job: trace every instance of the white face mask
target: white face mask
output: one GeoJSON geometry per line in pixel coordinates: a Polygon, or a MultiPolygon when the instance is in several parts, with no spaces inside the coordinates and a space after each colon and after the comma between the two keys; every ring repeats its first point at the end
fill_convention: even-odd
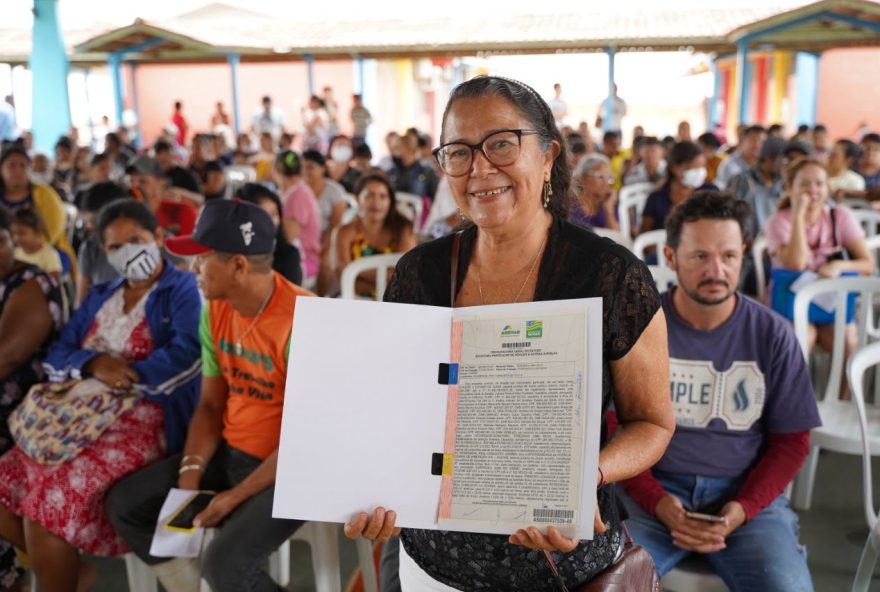
{"type": "Polygon", "coordinates": [[[682,174],[681,182],[684,186],[695,189],[701,187],[705,182],[707,175],[707,170],[704,166],[687,170],[682,174]]]}
{"type": "Polygon", "coordinates": [[[346,145],[338,145],[333,147],[330,154],[332,161],[339,163],[347,163],[353,158],[353,150],[351,146],[346,145]]]}
{"type": "Polygon", "coordinates": [[[128,243],[107,255],[108,262],[119,274],[129,280],[142,281],[149,279],[155,271],[161,259],[161,254],[156,242],[144,244],[136,244],[128,243]]]}

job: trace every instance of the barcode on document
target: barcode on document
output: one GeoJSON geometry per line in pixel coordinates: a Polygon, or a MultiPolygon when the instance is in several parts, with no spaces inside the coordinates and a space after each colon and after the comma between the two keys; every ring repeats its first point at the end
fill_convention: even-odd
{"type": "Polygon", "coordinates": [[[531,347],[531,342],[510,342],[506,343],[502,343],[502,348],[522,348],[531,347]]]}
{"type": "Polygon", "coordinates": [[[538,522],[572,523],[574,515],[574,510],[540,509],[533,509],[533,521],[538,522]]]}

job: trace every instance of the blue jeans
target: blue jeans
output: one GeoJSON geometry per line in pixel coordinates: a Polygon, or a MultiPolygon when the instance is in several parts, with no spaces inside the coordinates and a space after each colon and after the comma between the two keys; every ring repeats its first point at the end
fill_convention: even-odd
{"type": "MultiPolygon", "coordinates": [[[[731,533],[726,540],[726,548],[720,551],[703,555],[732,592],[754,591],[771,592],[811,592],[813,587],[806,560],[806,550],[798,541],[798,518],[791,509],[785,495],[781,495],[763,511],[731,533]]],[[[743,483],[742,479],[718,478],[656,472],[655,476],[667,492],[678,498],[687,510],[717,513],[725,503],[734,497],[743,483]]],[[[693,553],[676,547],[669,531],[663,523],[643,510],[637,503],[624,493],[621,486],[619,491],[629,513],[626,524],[635,543],[645,547],[651,555],[661,577],[672,569],[682,560],[693,553]]]]}

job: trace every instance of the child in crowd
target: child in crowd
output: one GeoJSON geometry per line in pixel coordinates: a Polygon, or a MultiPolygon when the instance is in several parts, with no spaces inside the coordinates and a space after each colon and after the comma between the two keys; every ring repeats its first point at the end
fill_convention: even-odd
{"type": "Polygon", "coordinates": [[[43,221],[35,210],[28,208],[22,208],[13,213],[11,222],[12,236],[15,246],[14,253],[15,259],[35,265],[47,273],[56,277],[60,276],[62,269],[60,254],[46,239],[43,221]]]}

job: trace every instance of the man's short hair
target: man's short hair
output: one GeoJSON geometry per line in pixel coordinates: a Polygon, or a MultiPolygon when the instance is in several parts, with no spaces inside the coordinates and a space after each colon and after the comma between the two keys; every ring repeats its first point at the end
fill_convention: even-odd
{"type": "Polygon", "coordinates": [[[366,143],[362,143],[355,147],[353,151],[353,158],[358,159],[365,158],[371,160],[373,156],[372,152],[370,148],[366,143]]]}
{"type": "Polygon", "coordinates": [[[751,125],[744,130],[744,135],[759,134],[763,134],[767,131],[760,125],[751,125]]]}
{"type": "Polygon", "coordinates": [[[113,182],[108,181],[92,185],[86,192],[83,198],[81,207],[84,212],[91,213],[97,213],[106,205],[120,199],[130,198],[131,196],[123,187],[113,182]]]}
{"type": "Polygon", "coordinates": [[[679,244],[683,225],[688,222],[695,222],[703,219],[720,220],[735,220],[739,225],[744,243],[748,238],[752,215],[752,209],[747,202],[736,199],[728,193],[709,189],[697,191],[689,198],[674,207],[666,219],[667,245],[675,251],[679,244]]]}
{"type": "Polygon", "coordinates": [[[806,124],[800,124],[797,129],[797,134],[801,134],[804,133],[809,132],[810,128],[810,126],[806,124]]]}
{"type": "Polygon", "coordinates": [[[710,132],[706,132],[697,137],[697,144],[702,144],[716,150],[720,149],[721,143],[719,139],[715,135],[710,132]]]}
{"type": "Polygon", "coordinates": [[[101,163],[109,160],[110,156],[105,152],[100,152],[93,155],[90,160],[90,166],[94,167],[101,163]]]}
{"type": "Polygon", "coordinates": [[[864,135],[860,143],[880,143],[880,134],[872,132],[864,135]]]}
{"type": "MultiPolygon", "coordinates": [[[[270,253],[266,254],[240,255],[246,258],[253,270],[259,273],[266,273],[272,271],[272,267],[274,259],[274,253],[270,253]]],[[[218,251],[217,254],[220,259],[224,261],[228,261],[239,254],[226,253],[218,251]]]]}
{"type": "Polygon", "coordinates": [[[773,124],[767,129],[768,134],[773,134],[781,132],[783,129],[783,125],[776,123],[777,124],[773,124]]]}
{"type": "Polygon", "coordinates": [[[640,147],[657,146],[663,147],[662,142],[655,136],[640,136],[640,147]]]}
{"type": "Polygon", "coordinates": [[[154,150],[154,154],[158,154],[164,152],[172,152],[172,146],[169,141],[163,140],[157,140],[154,145],[153,150],[154,150]]]}
{"type": "Polygon", "coordinates": [[[614,140],[620,140],[621,136],[620,132],[616,131],[608,131],[603,134],[603,142],[614,140]]]}
{"type": "Polygon", "coordinates": [[[825,125],[821,124],[816,124],[813,128],[814,133],[818,132],[827,133],[827,128],[825,125]]]}

